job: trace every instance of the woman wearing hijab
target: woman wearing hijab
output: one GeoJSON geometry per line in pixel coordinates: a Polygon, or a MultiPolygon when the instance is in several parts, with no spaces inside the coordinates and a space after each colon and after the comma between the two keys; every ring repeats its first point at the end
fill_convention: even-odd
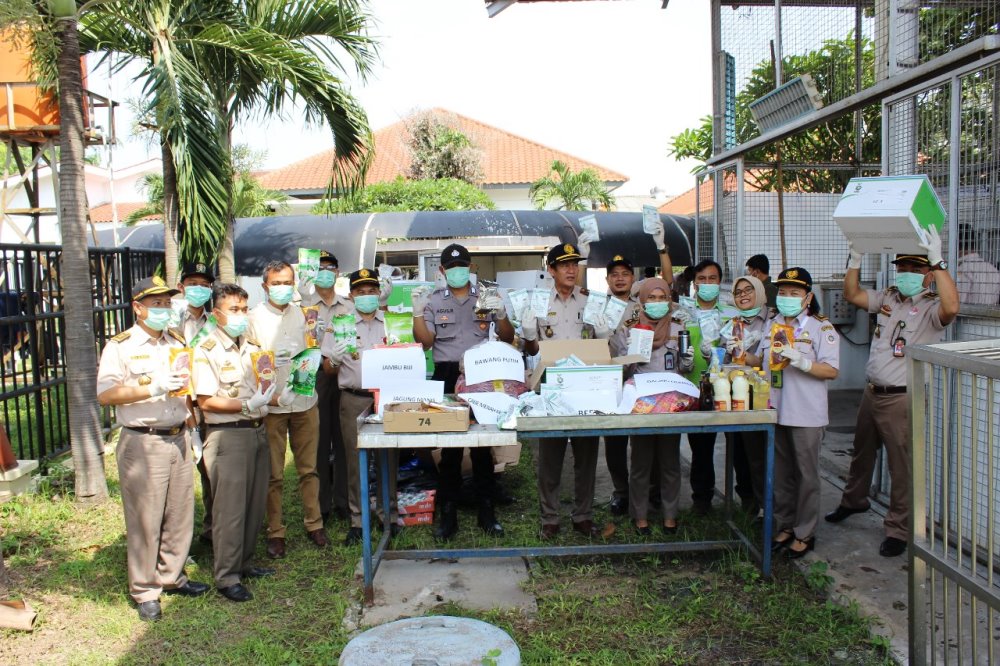
{"type": "MultiPolygon", "coordinates": [[[[754,367],[762,368],[761,358],[754,354],[760,342],[766,335],[769,312],[766,306],[766,289],[758,278],[749,275],[740,277],[734,282],[732,293],[738,316],[733,319],[744,327],[742,339],[731,338],[726,342],[727,362],[731,363],[743,353],[742,363],[752,372],[754,367]]],[[[766,436],[759,432],[746,432],[725,435],[733,442],[733,463],[736,481],[735,490],[746,513],[755,518],[764,504],[763,490],[766,461],[766,436]]]]}
{"type": "Polygon", "coordinates": [[[803,268],[795,267],[783,271],[778,279],[777,312],[771,321],[769,334],[760,348],[771,374],[771,402],[777,412],[774,481],[774,520],[777,533],[773,545],[775,550],[786,549],[785,556],[795,560],[814,548],[820,508],[819,449],[828,420],[827,381],[837,378],[839,365],[839,336],[832,325],[819,312],[810,274],[803,268]],[[783,325],[793,329],[792,344],[772,343],[776,325],[783,325]],[[780,370],[771,366],[777,356],[790,363],[780,370]]]}
{"type": "MultiPolygon", "coordinates": [[[[679,435],[657,434],[632,436],[629,485],[630,511],[635,527],[640,535],[647,536],[653,533],[648,523],[649,491],[653,462],[655,457],[659,482],[664,532],[670,534],[676,532],[680,485],[679,435]]],[[[676,332],[670,327],[682,325],[672,323],[670,316],[670,285],[660,278],[646,278],[639,291],[640,308],[636,319],[617,330],[610,343],[613,356],[625,355],[631,330],[640,325],[653,331],[653,345],[650,362],[628,365],[625,370],[628,376],[652,372],[688,372],[693,365],[693,348],[683,358],[678,355],[676,332]]]]}

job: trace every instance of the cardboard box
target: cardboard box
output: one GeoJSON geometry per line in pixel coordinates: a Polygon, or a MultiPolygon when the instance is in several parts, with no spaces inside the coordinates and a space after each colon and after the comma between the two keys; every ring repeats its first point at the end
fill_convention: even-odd
{"type": "Polygon", "coordinates": [[[417,492],[401,492],[397,494],[397,509],[400,514],[409,514],[430,513],[434,512],[436,490],[425,490],[417,492]]]}
{"type": "Polygon", "coordinates": [[[383,418],[383,431],[387,433],[424,433],[447,432],[464,432],[469,430],[469,407],[456,407],[443,412],[407,411],[422,408],[421,403],[392,403],[385,406],[383,418]]]}
{"type": "Polygon", "coordinates": [[[424,512],[426,513],[404,514],[400,514],[397,519],[397,525],[408,527],[424,525],[432,525],[434,521],[434,516],[433,512],[424,512]]]}
{"type": "Polygon", "coordinates": [[[925,254],[918,244],[927,240],[926,229],[935,228],[940,233],[945,220],[945,210],[926,175],[908,176],[865,178],[854,178],[850,180],[833,214],[833,218],[856,251],[864,253],[902,253],[925,254]]]}

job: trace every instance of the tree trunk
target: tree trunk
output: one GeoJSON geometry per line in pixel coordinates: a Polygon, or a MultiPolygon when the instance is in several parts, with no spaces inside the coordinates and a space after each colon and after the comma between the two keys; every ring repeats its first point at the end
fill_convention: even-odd
{"type": "Polygon", "coordinates": [[[169,144],[161,132],[161,149],[163,176],[163,209],[164,231],[164,259],[167,284],[173,286],[179,282],[179,211],[177,189],[176,171],[172,151],[169,144]]]}
{"type": "Polygon", "coordinates": [[[109,496],[104,470],[102,429],[96,396],[97,353],[95,340],[91,270],[86,239],[87,225],[86,219],[87,205],[85,186],[82,102],[82,80],[76,16],[56,20],[56,36],[60,45],[57,64],[58,72],[60,118],[59,199],[59,217],[63,240],[61,257],[66,365],[66,386],[71,447],[75,470],[75,493],[78,502],[100,502],[109,496]]]}
{"type": "Polygon", "coordinates": [[[226,231],[218,261],[218,274],[221,281],[229,283],[236,283],[235,256],[235,238],[233,212],[233,188],[234,178],[232,172],[232,127],[228,120],[228,110],[221,107],[218,111],[220,120],[223,124],[220,128],[220,137],[224,144],[224,149],[230,169],[227,191],[226,231]]]}

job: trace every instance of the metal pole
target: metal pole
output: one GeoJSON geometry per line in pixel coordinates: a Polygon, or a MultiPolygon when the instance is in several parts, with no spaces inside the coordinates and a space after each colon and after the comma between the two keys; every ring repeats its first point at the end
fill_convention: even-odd
{"type": "Polygon", "coordinates": [[[781,0],[775,0],[774,6],[775,32],[774,46],[775,52],[775,88],[780,87],[783,83],[783,65],[782,60],[783,54],[782,41],[781,0]]]}
{"type": "MultiPolygon", "coordinates": [[[[950,120],[949,133],[950,137],[949,154],[947,236],[948,241],[947,260],[951,270],[955,271],[958,265],[959,237],[959,192],[961,185],[961,152],[962,148],[961,133],[962,118],[961,109],[962,96],[961,91],[961,79],[957,76],[951,79],[950,120]]],[[[959,334],[955,329],[961,326],[962,320],[960,316],[957,322],[958,326],[950,326],[945,328],[946,340],[951,341],[956,339],[959,334]]]]}
{"type": "Polygon", "coordinates": [[[368,457],[366,448],[358,448],[359,459],[362,535],[362,558],[365,602],[369,604],[374,600],[371,538],[370,515],[370,494],[368,474],[368,457]]]}

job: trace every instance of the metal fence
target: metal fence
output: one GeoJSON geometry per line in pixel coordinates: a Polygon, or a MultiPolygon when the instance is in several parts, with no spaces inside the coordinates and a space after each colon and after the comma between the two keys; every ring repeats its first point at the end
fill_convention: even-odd
{"type": "Polygon", "coordinates": [[[912,506],[909,557],[909,651],[911,663],[1000,664],[1000,543],[996,542],[1000,528],[1000,340],[950,343],[915,347],[908,354],[912,439],[912,506]]]}
{"type": "MultiPolygon", "coordinates": [[[[61,247],[56,245],[0,244],[0,350],[3,356],[0,372],[0,414],[17,458],[45,461],[69,448],[68,410],[66,402],[63,309],[63,285],[66,280],[89,278],[61,274],[61,247]]],[[[132,325],[131,288],[135,282],[154,273],[162,265],[163,252],[115,248],[91,248],[90,253],[90,277],[95,334],[100,348],[112,336],[132,325]]],[[[109,425],[109,413],[105,411],[105,423],[109,425]]]]}

